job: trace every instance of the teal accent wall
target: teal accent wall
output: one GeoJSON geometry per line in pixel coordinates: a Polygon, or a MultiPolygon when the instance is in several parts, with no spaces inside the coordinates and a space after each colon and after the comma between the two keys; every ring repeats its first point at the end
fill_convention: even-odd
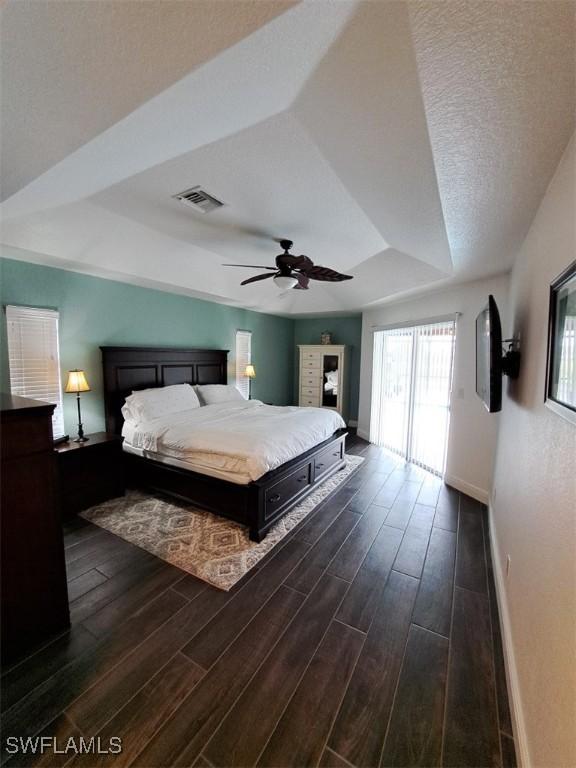
{"type": "Polygon", "coordinates": [[[296,347],[294,367],[295,365],[294,402],[298,400],[298,367],[297,344],[319,344],[322,331],[331,331],[334,344],[344,344],[348,346],[348,364],[350,373],[349,410],[349,418],[357,421],[358,413],[360,370],[360,357],[362,330],[362,315],[350,315],[341,317],[332,316],[298,319],[294,320],[294,343],[296,347]]]}
{"type": "MultiPolygon", "coordinates": [[[[60,313],[60,351],[63,384],[69,368],[85,369],[92,391],[82,396],[82,410],[85,432],[95,432],[104,429],[101,357],[99,345],[118,345],[167,346],[230,349],[229,381],[234,382],[234,364],[235,330],[240,329],[252,331],[252,355],[257,374],[252,387],[252,397],[283,406],[293,402],[294,360],[294,320],[256,312],[73,272],[5,258],[0,260],[1,303],[58,309],[60,313]]],[[[64,394],[64,417],[67,431],[74,435],[76,422],[75,397],[64,394]]],[[[9,391],[5,319],[3,314],[1,333],[2,351],[2,391],[9,391]]]]}
{"type": "MultiPolygon", "coordinates": [[[[329,316],[299,319],[280,317],[115,281],[7,258],[0,258],[0,299],[2,303],[59,309],[60,315],[60,353],[63,384],[69,368],[85,369],[92,391],[82,396],[84,430],[94,432],[104,428],[104,419],[100,346],[127,345],[215,348],[230,350],[229,381],[234,382],[235,330],[252,330],[252,354],[257,376],[252,385],[252,397],[274,404],[284,405],[298,403],[298,369],[297,344],[319,344],[322,330],[331,331],[335,342],[349,346],[348,364],[350,369],[349,417],[355,420],[358,413],[361,331],[362,321],[361,314],[342,317],[329,316]]],[[[1,328],[0,386],[3,391],[9,392],[5,317],[3,313],[1,328]]],[[[76,422],[75,397],[64,395],[64,414],[67,432],[74,433],[76,422]]]]}

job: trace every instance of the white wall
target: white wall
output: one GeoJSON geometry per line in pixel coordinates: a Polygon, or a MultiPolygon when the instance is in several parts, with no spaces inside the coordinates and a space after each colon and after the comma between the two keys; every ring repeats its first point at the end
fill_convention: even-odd
{"type": "Polygon", "coordinates": [[[362,343],[359,418],[359,434],[368,440],[370,428],[370,416],[373,342],[372,326],[423,320],[458,312],[457,330],[454,363],[453,390],[446,472],[447,482],[486,503],[491,489],[499,418],[498,414],[489,414],[475,392],[475,318],[486,304],[489,293],[494,295],[500,311],[503,326],[506,327],[508,298],[508,274],[493,278],[466,283],[405,301],[388,304],[364,313],[362,343]]]}
{"type": "Polygon", "coordinates": [[[576,765],[576,427],[544,406],[549,283],[576,258],[576,148],[573,136],[516,261],[511,278],[509,331],[521,334],[522,370],[515,387],[505,396],[501,416],[491,511],[494,558],[500,585],[500,601],[508,659],[508,672],[516,711],[517,739],[524,765],[558,768],[576,765]],[[506,554],[512,558],[509,576],[504,580],[506,554]]]}

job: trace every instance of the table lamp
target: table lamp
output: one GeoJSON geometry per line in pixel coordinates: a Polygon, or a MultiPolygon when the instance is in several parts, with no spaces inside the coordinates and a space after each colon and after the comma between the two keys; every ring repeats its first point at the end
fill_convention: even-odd
{"type": "Polygon", "coordinates": [[[84,436],[83,428],[81,418],[80,392],[90,392],[90,387],[86,379],[84,371],[75,369],[68,372],[68,378],[65,389],[65,393],[76,393],[77,398],[78,420],[78,437],[73,441],[80,443],[86,442],[89,438],[84,436]]]}
{"type": "Polygon", "coordinates": [[[251,363],[245,366],[245,375],[249,381],[249,399],[251,399],[251,380],[256,378],[256,372],[254,367],[251,363]]]}

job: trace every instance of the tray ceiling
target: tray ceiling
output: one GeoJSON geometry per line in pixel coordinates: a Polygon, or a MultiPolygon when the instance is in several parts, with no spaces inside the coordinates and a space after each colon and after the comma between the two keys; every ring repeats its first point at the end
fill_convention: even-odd
{"type": "Polygon", "coordinates": [[[447,2],[215,2],[80,3],[9,1],[2,8],[3,243],[11,247],[9,254],[63,267],[267,311],[299,314],[356,310],[441,281],[461,281],[508,270],[575,126],[574,4],[562,2],[479,3],[474,0],[447,2]],[[273,284],[238,285],[254,271],[221,267],[223,262],[272,264],[280,236],[294,240],[296,252],[355,276],[355,280],[336,285],[312,284],[311,290],[281,293],[273,284]],[[172,195],[199,184],[226,205],[205,215],[175,200],[172,195]]]}

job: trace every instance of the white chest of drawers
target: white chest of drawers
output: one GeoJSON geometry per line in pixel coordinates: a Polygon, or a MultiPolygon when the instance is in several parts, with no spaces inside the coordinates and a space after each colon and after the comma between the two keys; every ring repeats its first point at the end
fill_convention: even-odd
{"type": "Polygon", "coordinates": [[[339,412],[346,421],[347,415],[347,393],[348,385],[346,365],[346,347],[342,345],[299,345],[299,406],[306,407],[321,407],[330,408],[339,412]]]}

